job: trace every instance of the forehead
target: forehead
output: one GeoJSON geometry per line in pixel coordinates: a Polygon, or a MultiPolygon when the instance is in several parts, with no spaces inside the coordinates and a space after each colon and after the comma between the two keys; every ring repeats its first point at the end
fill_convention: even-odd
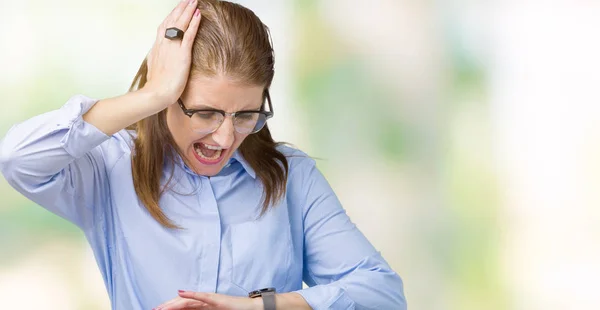
{"type": "Polygon", "coordinates": [[[244,84],[223,76],[209,77],[201,75],[192,75],[182,96],[182,100],[184,101],[187,108],[191,109],[196,108],[209,107],[229,111],[235,111],[247,109],[257,109],[262,105],[264,86],[244,84]]]}

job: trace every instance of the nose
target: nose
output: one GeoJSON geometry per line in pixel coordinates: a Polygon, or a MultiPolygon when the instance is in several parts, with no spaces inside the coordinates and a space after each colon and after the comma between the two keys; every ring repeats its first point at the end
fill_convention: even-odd
{"type": "Polygon", "coordinates": [[[223,148],[229,149],[232,145],[234,141],[235,137],[234,133],[235,129],[231,118],[227,117],[215,132],[212,133],[212,139],[217,143],[223,148]]]}

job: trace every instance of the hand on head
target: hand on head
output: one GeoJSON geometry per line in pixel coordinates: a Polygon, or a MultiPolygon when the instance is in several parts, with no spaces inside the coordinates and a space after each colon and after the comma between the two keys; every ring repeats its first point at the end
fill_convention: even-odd
{"type": "Polygon", "coordinates": [[[167,106],[176,102],[183,92],[186,86],[190,71],[191,61],[191,52],[195,37],[198,30],[201,18],[200,12],[197,6],[197,0],[184,0],[179,3],[165,19],[162,24],[158,27],[156,40],[147,58],[148,73],[147,74],[147,81],[143,88],[147,89],[151,89],[153,93],[162,98],[167,106]],[[173,28],[183,31],[183,37],[171,37],[170,35],[176,32],[173,28]]]}

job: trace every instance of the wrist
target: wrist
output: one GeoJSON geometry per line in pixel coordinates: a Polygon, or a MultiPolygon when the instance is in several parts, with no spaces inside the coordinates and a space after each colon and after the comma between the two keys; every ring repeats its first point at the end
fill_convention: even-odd
{"type": "Polygon", "coordinates": [[[171,92],[166,92],[157,87],[153,87],[150,85],[146,85],[140,89],[134,92],[138,93],[145,98],[147,102],[160,109],[159,111],[169,106],[174,103],[179,99],[178,95],[175,95],[171,92]]]}
{"type": "Polygon", "coordinates": [[[264,309],[264,305],[262,297],[256,297],[254,298],[250,298],[252,301],[252,309],[257,310],[262,310],[264,309]]]}

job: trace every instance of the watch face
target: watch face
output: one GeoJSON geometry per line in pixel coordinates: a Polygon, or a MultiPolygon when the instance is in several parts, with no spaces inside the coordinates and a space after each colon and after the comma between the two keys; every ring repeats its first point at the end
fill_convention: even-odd
{"type": "Polygon", "coordinates": [[[255,298],[260,296],[264,293],[269,292],[276,292],[276,289],[272,287],[270,288],[265,288],[253,291],[248,294],[249,297],[251,298],[255,298]]]}

